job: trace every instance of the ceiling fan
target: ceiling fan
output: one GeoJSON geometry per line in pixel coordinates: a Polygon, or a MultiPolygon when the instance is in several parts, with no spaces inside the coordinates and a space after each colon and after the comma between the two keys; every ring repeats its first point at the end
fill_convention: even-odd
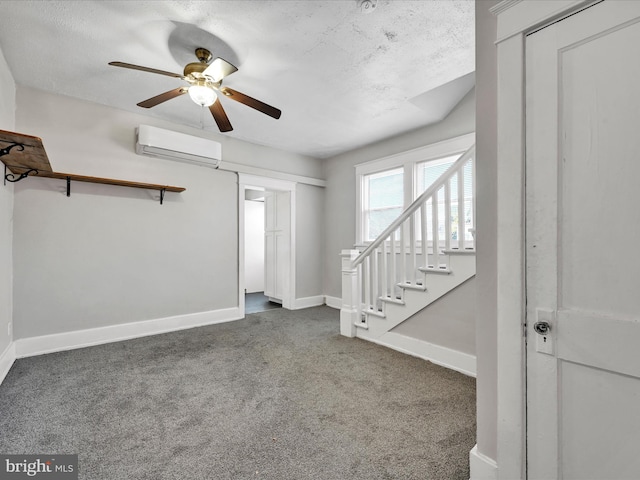
{"type": "Polygon", "coordinates": [[[206,48],[198,48],[194,51],[199,62],[193,62],[186,65],[182,75],[170,72],[117,61],[110,62],[109,65],[154,73],[174,77],[186,81],[189,85],[176,88],[143,101],[136,105],[145,108],[150,108],[174,98],[187,93],[195,103],[203,107],[208,107],[220,131],[227,132],[233,129],[216,92],[220,92],[226,97],[248,106],[276,119],[280,118],[281,114],[280,110],[256,99],[230,88],[221,86],[223,79],[237,71],[237,67],[219,57],[212,60],[212,54],[206,48]]]}

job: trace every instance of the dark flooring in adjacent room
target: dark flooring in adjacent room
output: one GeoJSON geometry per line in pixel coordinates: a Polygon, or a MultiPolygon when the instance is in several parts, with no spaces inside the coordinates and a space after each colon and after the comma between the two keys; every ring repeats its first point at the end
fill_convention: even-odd
{"type": "Polygon", "coordinates": [[[249,293],[245,294],[245,314],[262,312],[264,311],[278,308],[282,308],[281,304],[269,301],[269,297],[265,296],[263,292],[257,292],[253,293],[249,293]]]}
{"type": "Polygon", "coordinates": [[[299,480],[383,480],[469,480],[468,455],[475,442],[475,379],[372,343],[339,335],[339,311],[324,306],[292,311],[280,308],[248,315],[243,320],[17,360],[0,387],[0,452],[7,454],[79,454],[79,479],[92,480],[231,480],[242,479],[299,480]]]}

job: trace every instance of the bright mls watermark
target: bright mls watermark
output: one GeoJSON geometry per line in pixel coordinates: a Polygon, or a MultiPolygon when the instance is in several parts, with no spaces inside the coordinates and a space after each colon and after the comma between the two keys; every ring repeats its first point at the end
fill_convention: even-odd
{"type": "Polygon", "coordinates": [[[0,480],[27,479],[66,480],[78,480],[78,455],[0,455],[0,480]]]}

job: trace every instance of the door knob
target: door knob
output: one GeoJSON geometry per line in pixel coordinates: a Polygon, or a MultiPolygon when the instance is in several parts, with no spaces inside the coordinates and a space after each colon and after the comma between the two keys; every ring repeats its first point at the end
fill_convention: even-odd
{"type": "Polygon", "coordinates": [[[533,327],[535,332],[541,335],[546,335],[550,332],[551,328],[551,326],[548,322],[544,321],[537,321],[534,325],[533,327]]]}

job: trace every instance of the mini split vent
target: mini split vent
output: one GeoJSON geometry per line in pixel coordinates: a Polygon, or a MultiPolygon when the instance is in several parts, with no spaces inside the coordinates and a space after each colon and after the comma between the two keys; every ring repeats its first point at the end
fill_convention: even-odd
{"type": "Polygon", "coordinates": [[[146,125],[140,125],[136,131],[136,154],[153,156],[171,160],[184,162],[217,169],[221,160],[221,144],[215,141],[146,125]]]}

